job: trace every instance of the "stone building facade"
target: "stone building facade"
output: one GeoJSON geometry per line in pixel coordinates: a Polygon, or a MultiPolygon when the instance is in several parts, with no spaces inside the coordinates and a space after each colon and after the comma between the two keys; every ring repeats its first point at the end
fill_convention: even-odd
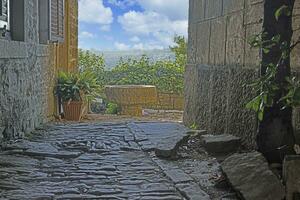
{"type": "MultiPolygon", "coordinates": [[[[249,148],[254,148],[258,122],[255,113],[245,109],[245,105],[253,95],[244,85],[251,82],[259,73],[259,65],[261,60],[260,51],[257,49],[251,49],[247,41],[252,35],[260,33],[262,31],[264,11],[264,0],[190,0],[189,31],[188,60],[185,77],[185,106],[184,121],[186,125],[190,125],[194,124],[203,129],[207,129],[212,134],[232,134],[242,137],[244,145],[249,148]]],[[[294,12],[294,40],[299,39],[300,17],[300,1],[296,0],[294,12]]],[[[299,55],[300,47],[297,47],[292,54],[292,66],[295,71],[299,70],[300,60],[299,55]]],[[[295,129],[299,129],[299,116],[295,113],[295,129]]]]}
{"type": "Polygon", "coordinates": [[[71,64],[73,68],[76,68],[77,50],[77,0],[50,0],[51,4],[46,0],[2,0],[0,16],[0,23],[1,38],[0,36],[0,137],[13,138],[21,137],[50,119],[56,111],[54,93],[54,86],[57,71],[69,69],[71,64]],[[45,22],[49,22],[48,15],[43,11],[51,11],[53,17],[55,9],[50,10],[49,5],[55,5],[58,19],[51,21],[59,26],[59,36],[63,39],[58,42],[53,40],[56,35],[52,32],[52,40],[49,36],[51,29],[54,30],[54,25],[45,26],[45,22]],[[67,55],[67,60],[73,60],[69,65],[60,65],[60,61],[67,55]],[[70,45],[70,28],[76,36],[72,36],[73,43],[70,45]],[[64,22],[70,26],[66,28],[61,22],[64,22]],[[71,23],[65,20],[71,18],[71,23]],[[7,25],[5,28],[3,24],[7,25]],[[68,53],[61,53],[63,51],[68,53]]]}

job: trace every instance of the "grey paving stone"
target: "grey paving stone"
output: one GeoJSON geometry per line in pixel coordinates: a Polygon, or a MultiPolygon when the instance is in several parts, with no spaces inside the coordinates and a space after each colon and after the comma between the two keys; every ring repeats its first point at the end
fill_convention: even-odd
{"type": "Polygon", "coordinates": [[[169,169],[164,171],[165,173],[175,184],[180,183],[189,182],[194,180],[190,177],[190,176],[180,169],[169,169]]]}
{"type": "Polygon", "coordinates": [[[208,194],[200,188],[198,184],[194,183],[184,183],[182,184],[176,184],[176,186],[181,193],[189,200],[210,200],[210,198],[208,194]]]}

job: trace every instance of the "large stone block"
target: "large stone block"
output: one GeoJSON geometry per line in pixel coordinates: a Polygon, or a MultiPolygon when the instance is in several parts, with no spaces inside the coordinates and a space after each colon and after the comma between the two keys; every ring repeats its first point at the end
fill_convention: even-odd
{"type": "Polygon", "coordinates": [[[257,123],[256,114],[250,110],[246,109],[245,104],[249,102],[254,95],[253,92],[243,85],[251,83],[258,75],[258,70],[254,69],[248,69],[232,67],[229,72],[229,91],[227,103],[227,113],[226,120],[227,127],[226,134],[233,134],[236,136],[241,137],[243,145],[249,148],[256,148],[256,143],[255,141],[257,129],[256,125],[257,123]]]}
{"type": "Polygon", "coordinates": [[[295,200],[299,199],[300,189],[300,156],[298,155],[296,156],[287,156],[284,161],[283,168],[283,175],[284,181],[286,188],[286,200],[295,200]]]}
{"type": "Polygon", "coordinates": [[[188,125],[188,126],[194,123],[196,116],[197,113],[193,111],[197,108],[197,104],[196,99],[197,99],[196,86],[198,80],[197,75],[198,69],[197,71],[196,65],[190,65],[188,64],[185,69],[184,89],[185,104],[184,107],[184,114],[183,119],[186,125],[188,125]]]}
{"type": "MultiPolygon", "coordinates": [[[[292,44],[296,43],[299,40],[300,36],[300,16],[298,15],[297,15],[293,17],[293,30],[294,30],[292,38],[292,44]]],[[[291,52],[291,64],[292,68],[299,70],[300,68],[300,60],[299,55],[300,51],[300,47],[298,44],[291,52]]]]}
{"type": "Polygon", "coordinates": [[[210,18],[214,18],[218,17],[222,15],[222,0],[206,0],[205,15],[205,17],[206,19],[210,18]]]}
{"type": "Polygon", "coordinates": [[[245,28],[243,24],[243,12],[238,12],[228,16],[227,21],[227,27],[226,54],[226,64],[242,66],[244,64],[245,44],[245,28]]]}
{"type": "Polygon", "coordinates": [[[196,60],[197,46],[197,24],[195,23],[190,23],[189,26],[188,31],[189,35],[188,40],[188,46],[187,59],[187,63],[190,64],[196,64],[196,60]]]}
{"type": "Polygon", "coordinates": [[[295,17],[299,17],[300,13],[300,1],[298,0],[296,0],[294,6],[293,10],[293,14],[295,17]]]}
{"type": "Polygon", "coordinates": [[[198,72],[197,73],[197,77],[196,94],[198,94],[196,97],[196,107],[195,107],[193,112],[195,112],[196,113],[194,121],[198,126],[199,128],[208,129],[210,126],[210,119],[209,121],[211,108],[210,99],[212,94],[211,87],[211,82],[212,72],[211,67],[204,65],[198,65],[197,68],[198,72]]]}
{"type": "Polygon", "coordinates": [[[210,64],[217,65],[224,65],[225,63],[225,55],[226,35],[226,18],[224,17],[213,20],[211,20],[211,28],[210,47],[210,60],[209,58],[210,64]]]}
{"type": "Polygon", "coordinates": [[[204,65],[200,65],[194,66],[188,65],[186,69],[185,78],[185,98],[184,121],[185,125],[191,125],[195,123],[199,128],[207,129],[209,127],[210,105],[210,82],[211,72],[210,67],[204,65]]]}
{"type": "Polygon", "coordinates": [[[245,25],[252,24],[262,23],[263,22],[264,10],[264,5],[262,0],[247,0],[245,14],[245,19],[244,21],[245,25]]]}
{"type": "Polygon", "coordinates": [[[217,134],[221,134],[226,133],[227,127],[226,121],[227,114],[226,116],[227,110],[227,101],[229,93],[228,92],[230,88],[228,88],[229,84],[229,72],[227,68],[225,67],[221,67],[217,66],[219,67],[214,67],[213,70],[210,81],[210,103],[209,128],[210,133],[217,134]]]}
{"type": "Polygon", "coordinates": [[[234,12],[239,11],[244,9],[244,0],[223,0],[223,14],[228,14],[234,12]]]}
{"type": "Polygon", "coordinates": [[[262,58],[261,57],[260,49],[251,47],[249,43],[250,38],[256,34],[259,34],[262,30],[262,24],[252,24],[246,26],[246,35],[245,42],[246,40],[245,47],[245,68],[256,68],[261,65],[260,64],[262,58]]]}
{"type": "Polygon", "coordinates": [[[191,0],[190,3],[190,12],[192,12],[191,16],[191,20],[193,23],[197,23],[196,22],[204,20],[205,16],[205,0],[191,0]]]}
{"type": "Polygon", "coordinates": [[[280,200],[284,199],[285,195],[284,187],[281,182],[269,168],[268,164],[264,157],[259,152],[252,152],[254,153],[239,154],[235,154],[231,156],[221,163],[221,167],[227,178],[233,187],[240,195],[242,199],[249,200],[280,200]]]}
{"type": "Polygon", "coordinates": [[[210,41],[210,21],[204,21],[206,22],[199,23],[197,26],[197,44],[196,63],[198,64],[207,64],[209,63],[209,59],[210,41]]]}

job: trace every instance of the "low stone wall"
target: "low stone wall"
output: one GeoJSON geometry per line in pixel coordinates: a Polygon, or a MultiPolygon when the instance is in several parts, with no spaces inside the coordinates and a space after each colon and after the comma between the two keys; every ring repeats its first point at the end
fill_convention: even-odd
{"type": "Polygon", "coordinates": [[[157,104],[155,105],[146,106],[146,108],[156,109],[163,110],[176,110],[183,111],[184,105],[184,97],[181,95],[170,93],[163,93],[159,92],[157,96],[157,104]]]}

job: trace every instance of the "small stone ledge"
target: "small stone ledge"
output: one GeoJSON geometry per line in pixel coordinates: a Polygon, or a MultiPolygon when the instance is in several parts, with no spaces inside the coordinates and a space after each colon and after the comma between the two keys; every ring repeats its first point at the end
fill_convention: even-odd
{"type": "Polygon", "coordinates": [[[235,152],[239,149],[241,143],[241,139],[232,135],[228,135],[225,134],[221,135],[204,135],[200,136],[200,137],[202,141],[203,145],[208,152],[214,154],[226,154],[230,153],[235,152]]]}
{"type": "Polygon", "coordinates": [[[181,135],[174,137],[165,138],[163,139],[167,141],[165,142],[160,144],[155,148],[155,152],[156,156],[161,158],[172,159],[176,158],[178,150],[178,149],[192,137],[201,137],[202,135],[207,133],[207,131],[203,130],[189,130],[185,132],[184,131],[181,135]]]}
{"type": "Polygon", "coordinates": [[[167,158],[171,159],[176,158],[177,154],[177,152],[180,146],[187,141],[190,137],[190,135],[186,134],[187,135],[182,135],[179,139],[178,137],[176,138],[177,140],[172,139],[174,138],[170,138],[169,142],[165,143],[163,143],[159,145],[155,148],[155,153],[157,157],[163,158],[167,158]]]}

